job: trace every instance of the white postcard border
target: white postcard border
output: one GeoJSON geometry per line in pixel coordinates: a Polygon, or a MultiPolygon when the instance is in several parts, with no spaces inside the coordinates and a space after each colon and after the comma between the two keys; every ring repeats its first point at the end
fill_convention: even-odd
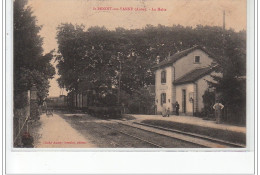
{"type": "MultiPolygon", "coordinates": [[[[171,173],[197,174],[211,173],[218,174],[254,174],[254,147],[257,143],[254,138],[254,132],[257,130],[252,128],[258,124],[254,123],[255,118],[249,118],[248,116],[256,116],[256,112],[254,100],[256,84],[254,87],[255,76],[254,63],[255,59],[247,59],[247,69],[248,73],[247,78],[247,82],[249,85],[247,89],[247,144],[247,148],[239,152],[235,149],[227,152],[216,149],[211,149],[207,152],[197,149],[197,151],[184,149],[188,152],[178,149],[163,151],[155,150],[157,151],[142,152],[142,150],[136,153],[136,149],[118,150],[104,149],[90,150],[82,149],[75,151],[75,149],[63,149],[62,152],[55,150],[51,151],[43,149],[41,150],[29,149],[26,151],[14,150],[12,147],[12,119],[13,113],[12,106],[12,92],[13,88],[12,75],[13,75],[12,62],[12,1],[6,0],[6,31],[9,35],[6,35],[6,88],[6,112],[6,133],[6,170],[7,174],[45,174],[49,173],[54,174],[81,174],[85,173],[94,174],[105,174],[109,173],[118,174],[131,174],[135,173],[142,174],[167,174],[171,173]]],[[[247,58],[254,58],[254,43],[254,30],[256,26],[254,26],[254,0],[248,0],[247,20],[248,24],[247,31],[248,36],[247,51],[247,58]]]]}

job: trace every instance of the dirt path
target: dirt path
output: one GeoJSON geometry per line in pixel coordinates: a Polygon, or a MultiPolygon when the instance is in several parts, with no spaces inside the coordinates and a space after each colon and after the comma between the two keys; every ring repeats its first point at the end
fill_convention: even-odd
{"type": "Polygon", "coordinates": [[[53,114],[53,116],[48,116],[44,115],[42,115],[40,120],[41,124],[41,127],[38,132],[39,132],[40,138],[36,144],[35,142],[35,147],[38,148],[91,148],[96,147],[95,145],[91,143],[83,136],[74,129],[63,119],[57,114],[53,114]]]}

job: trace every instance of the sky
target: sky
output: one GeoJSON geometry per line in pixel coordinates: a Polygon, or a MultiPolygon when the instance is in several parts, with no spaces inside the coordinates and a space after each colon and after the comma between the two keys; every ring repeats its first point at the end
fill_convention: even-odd
{"type": "MultiPolygon", "coordinates": [[[[42,31],[41,29],[40,34],[44,39],[43,47],[45,54],[54,49],[57,51],[56,32],[57,32],[56,28],[62,23],[83,24],[86,28],[93,26],[104,26],[108,29],[114,30],[117,27],[122,27],[129,29],[142,28],[148,24],[155,25],[161,24],[166,26],[179,25],[196,27],[196,25],[223,26],[223,11],[225,10],[226,29],[232,28],[236,31],[242,30],[246,30],[246,0],[29,0],[28,5],[32,7],[33,15],[38,19],[38,25],[42,25],[42,31]],[[157,11],[159,7],[161,11],[157,11]]],[[[61,95],[61,91],[56,81],[59,75],[56,75],[50,82],[49,96],[57,96],[61,95]]],[[[56,63],[52,62],[55,67],[56,63]]],[[[66,91],[62,93],[66,95],[66,91]]]]}

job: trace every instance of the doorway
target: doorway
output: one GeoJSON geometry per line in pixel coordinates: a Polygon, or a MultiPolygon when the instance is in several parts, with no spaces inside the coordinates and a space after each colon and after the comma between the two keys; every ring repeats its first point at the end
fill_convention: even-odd
{"type": "Polygon", "coordinates": [[[186,91],[184,88],[182,91],[182,112],[185,113],[186,113],[186,91]]]}

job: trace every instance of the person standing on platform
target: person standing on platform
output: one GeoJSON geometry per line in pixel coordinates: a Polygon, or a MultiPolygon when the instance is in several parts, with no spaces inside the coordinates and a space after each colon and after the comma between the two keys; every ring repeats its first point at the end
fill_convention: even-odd
{"type": "Polygon", "coordinates": [[[176,101],[175,105],[176,113],[177,117],[179,114],[179,109],[180,107],[178,101],[176,101]]]}
{"type": "Polygon", "coordinates": [[[167,111],[166,116],[169,117],[170,117],[170,108],[168,108],[167,111]]]}
{"type": "Polygon", "coordinates": [[[213,108],[215,111],[216,122],[217,124],[221,123],[221,116],[222,110],[224,107],[224,105],[223,105],[217,101],[216,100],[216,103],[213,107],[213,108]]]}
{"type": "Polygon", "coordinates": [[[163,104],[162,113],[162,117],[166,117],[167,115],[167,111],[166,106],[167,105],[163,104]]]}

